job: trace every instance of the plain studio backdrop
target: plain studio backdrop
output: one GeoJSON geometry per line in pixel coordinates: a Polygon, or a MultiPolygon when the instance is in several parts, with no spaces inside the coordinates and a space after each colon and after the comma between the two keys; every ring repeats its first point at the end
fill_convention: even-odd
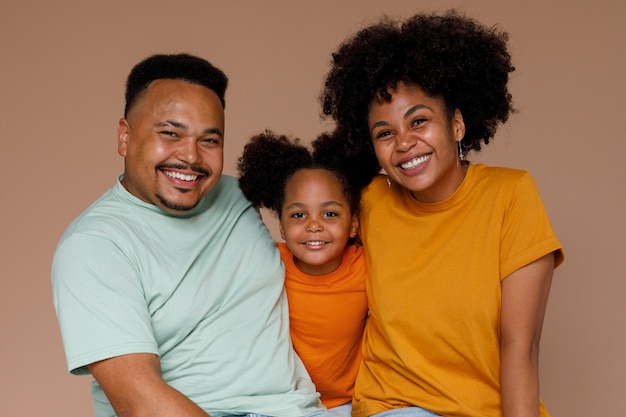
{"type": "MultiPolygon", "coordinates": [[[[190,52],[208,59],[226,72],[231,81],[226,98],[226,173],[235,174],[236,160],[249,136],[268,128],[308,140],[332,126],[320,118],[319,93],[333,50],[346,37],[383,14],[403,18],[419,11],[441,11],[454,7],[488,25],[497,25],[510,33],[510,47],[517,70],[512,74],[511,89],[518,112],[499,130],[494,141],[471,160],[529,170],[537,181],[553,226],[566,251],[566,262],[555,274],[541,345],[541,394],[553,416],[579,417],[623,414],[626,407],[626,273],[624,262],[626,246],[626,179],[625,100],[626,3],[621,0],[570,1],[518,0],[415,0],[223,1],[36,1],[0,0],[0,114],[2,130],[0,141],[2,191],[0,195],[1,262],[0,319],[0,417],[84,417],[92,415],[89,378],[69,376],[51,298],[50,265],[56,243],[71,220],[114,183],[124,164],[116,149],[116,127],[123,110],[124,81],[133,64],[154,53],[190,52]]],[[[266,216],[273,235],[277,237],[275,220],[266,216]]]]}

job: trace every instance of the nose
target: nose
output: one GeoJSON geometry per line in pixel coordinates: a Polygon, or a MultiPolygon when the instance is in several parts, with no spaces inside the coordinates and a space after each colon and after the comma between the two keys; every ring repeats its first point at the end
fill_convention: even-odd
{"type": "Polygon", "coordinates": [[[178,155],[178,159],[189,164],[198,164],[201,160],[201,155],[199,151],[199,144],[194,140],[191,139],[179,141],[178,155]]]}
{"type": "Polygon", "coordinates": [[[404,152],[409,150],[413,148],[417,142],[417,138],[410,132],[400,132],[396,134],[396,147],[398,151],[404,152]]]}
{"type": "Polygon", "coordinates": [[[321,222],[314,218],[312,218],[307,222],[306,227],[307,232],[309,232],[313,233],[322,231],[322,227],[321,222]]]}

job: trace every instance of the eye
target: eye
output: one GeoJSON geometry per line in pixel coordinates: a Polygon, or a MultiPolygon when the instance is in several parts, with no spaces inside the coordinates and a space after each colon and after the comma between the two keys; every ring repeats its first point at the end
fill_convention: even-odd
{"type": "Polygon", "coordinates": [[[290,218],[301,219],[305,217],[305,214],[301,212],[296,212],[289,215],[290,218]]]}
{"type": "Polygon", "coordinates": [[[325,212],[323,215],[324,218],[330,218],[335,217],[339,215],[338,213],[331,211],[327,211],[329,212],[325,212]]]}
{"type": "Polygon", "coordinates": [[[208,137],[203,139],[202,138],[202,143],[213,146],[217,146],[221,145],[221,143],[220,139],[213,137],[208,137]]]}
{"type": "Polygon", "coordinates": [[[392,131],[388,130],[383,130],[376,133],[374,138],[377,140],[389,140],[392,136],[393,135],[392,131]]]}
{"type": "Polygon", "coordinates": [[[172,138],[178,137],[177,133],[173,131],[168,130],[164,130],[159,132],[161,135],[169,137],[174,137],[172,138]]]}
{"type": "Polygon", "coordinates": [[[422,124],[427,121],[427,119],[422,117],[420,117],[413,120],[412,119],[411,126],[418,126],[422,124]]]}

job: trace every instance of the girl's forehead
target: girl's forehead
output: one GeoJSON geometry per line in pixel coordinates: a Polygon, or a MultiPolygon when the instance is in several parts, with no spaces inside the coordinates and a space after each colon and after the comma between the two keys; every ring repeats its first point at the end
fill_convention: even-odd
{"type": "Polygon", "coordinates": [[[340,179],[334,172],[323,168],[304,168],[298,170],[291,176],[286,185],[296,184],[310,183],[329,184],[340,184],[340,179]]]}
{"type": "Polygon", "coordinates": [[[286,195],[297,195],[310,194],[310,197],[322,196],[326,196],[330,194],[337,195],[345,199],[343,188],[340,180],[334,172],[325,169],[317,168],[307,168],[296,171],[287,182],[285,185],[285,191],[286,195]]]}

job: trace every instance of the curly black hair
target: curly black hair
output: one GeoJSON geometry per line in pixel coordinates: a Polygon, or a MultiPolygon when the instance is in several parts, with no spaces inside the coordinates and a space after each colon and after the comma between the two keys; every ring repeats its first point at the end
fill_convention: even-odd
{"type": "Polygon", "coordinates": [[[204,59],[196,56],[184,53],[177,54],[161,54],[153,55],[143,60],[134,66],[128,76],[126,84],[124,117],[127,117],[130,109],[141,95],[153,81],[160,79],[177,79],[200,85],[214,91],[217,95],[223,107],[225,107],[225,93],[228,83],[228,79],[224,72],[204,59]]]}
{"type": "Polygon", "coordinates": [[[242,154],[238,160],[239,184],[244,194],[256,208],[268,208],[280,218],[285,196],[285,187],[290,178],[300,169],[324,169],[334,174],[340,182],[345,197],[349,204],[351,213],[358,213],[361,193],[372,175],[366,171],[372,167],[362,164],[362,158],[357,154],[346,150],[345,142],[338,136],[338,132],[320,134],[311,144],[312,150],[303,144],[299,138],[293,138],[268,131],[253,136],[245,146],[242,154]]]}
{"type": "Polygon", "coordinates": [[[391,91],[401,82],[421,87],[428,95],[442,98],[449,116],[458,108],[463,116],[466,132],[461,144],[465,151],[481,151],[481,143],[488,144],[495,134],[498,124],[506,122],[513,109],[511,96],[507,87],[509,75],[514,69],[507,47],[508,34],[493,27],[486,27],[452,9],[442,14],[417,14],[403,21],[398,21],[385,17],[375,24],[361,30],[341,44],[335,53],[320,97],[324,115],[334,119],[338,128],[345,132],[344,137],[350,147],[362,146],[370,164],[377,164],[367,122],[368,109],[373,99],[391,101],[391,91]]]}

